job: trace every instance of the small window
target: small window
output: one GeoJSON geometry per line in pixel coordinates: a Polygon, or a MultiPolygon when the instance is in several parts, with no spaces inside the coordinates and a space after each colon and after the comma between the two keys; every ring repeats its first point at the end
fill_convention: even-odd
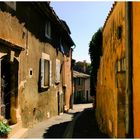
{"type": "Polygon", "coordinates": [[[60,50],[64,55],[64,48],[61,37],[60,39],[60,50]]]}
{"type": "Polygon", "coordinates": [[[60,67],[61,63],[60,65],[60,60],[56,59],[56,83],[57,85],[60,81],[60,71],[61,65],[60,67]]]}
{"type": "Polygon", "coordinates": [[[33,74],[33,69],[31,67],[29,70],[29,78],[32,78],[33,74]]]}
{"type": "Polygon", "coordinates": [[[50,21],[46,21],[45,30],[45,37],[50,38],[51,38],[51,25],[50,21]]]}
{"type": "Polygon", "coordinates": [[[44,53],[43,54],[41,60],[41,78],[40,76],[41,83],[40,81],[41,85],[41,88],[49,88],[47,87],[51,86],[51,62],[49,57],[50,56],[44,53]]]}
{"type": "Polygon", "coordinates": [[[117,38],[120,39],[122,38],[122,26],[118,26],[117,31],[117,38]]]}
{"type": "Polygon", "coordinates": [[[6,1],[4,2],[11,8],[16,11],[16,2],[11,2],[13,1],[9,2],[10,1],[6,2],[6,1]]]}

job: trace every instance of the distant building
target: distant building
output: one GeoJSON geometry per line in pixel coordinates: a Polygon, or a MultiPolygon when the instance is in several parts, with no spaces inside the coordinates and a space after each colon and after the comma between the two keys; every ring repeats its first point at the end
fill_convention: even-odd
{"type": "Polygon", "coordinates": [[[71,65],[72,55],[72,47],[74,43],[70,36],[70,30],[65,21],[59,19],[54,10],[50,7],[49,2],[4,2],[0,2],[0,115],[5,117],[11,125],[16,124],[11,128],[17,127],[18,131],[22,126],[27,128],[31,127],[35,124],[53,116],[64,112],[64,106],[67,110],[71,108],[70,107],[70,99],[72,95],[72,69],[71,65]]]}
{"type": "Polygon", "coordinates": [[[74,95],[73,99],[74,97],[74,101],[75,105],[77,103],[85,103],[92,102],[92,97],[90,95],[90,75],[82,73],[77,71],[73,71],[74,88],[74,95]]]}

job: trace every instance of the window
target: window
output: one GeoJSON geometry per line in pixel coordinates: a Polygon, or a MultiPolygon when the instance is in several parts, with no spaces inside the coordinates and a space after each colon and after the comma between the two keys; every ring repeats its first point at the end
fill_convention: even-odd
{"type": "Polygon", "coordinates": [[[64,48],[61,37],[60,39],[60,50],[64,55],[64,48]]]}
{"type": "Polygon", "coordinates": [[[46,21],[45,30],[45,37],[50,38],[51,38],[51,25],[50,21],[46,21]]]}
{"type": "Polygon", "coordinates": [[[60,64],[60,60],[56,59],[56,83],[59,83],[60,81],[60,68],[61,68],[60,64]]]}
{"type": "Polygon", "coordinates": [[[118,26],[117,31],[117,38],[120,39],[122,38],[122,26],[118,26]]]}
{"type": "Polygon", "coordinates": [[[80,85],[81,85],[82,79],[79,77],[77,80],[77,84],[80,85]]]}
{"type": "Polygon", "coordinates": [[[32,78],[33,74],[33,69],[31,67],[29,70],[29,78],[32,78]]]}
{"type": "Polygon", "coordinates": [[[14,10],[16,10],[16,2],[11,2],[13,1],[9,2],[10,1],[6,2],[5,0],[5,2],[8,6],[14,10]]]}
{"type": "Polygon", "coordinates": [[[40,77],[41,81],[40,84],[41,82],[41,88],[49,88],[47,87],[51,86],[51,65],[50,56],[48,54],[42,53],[41,64],[41,79],[40,77]]]}

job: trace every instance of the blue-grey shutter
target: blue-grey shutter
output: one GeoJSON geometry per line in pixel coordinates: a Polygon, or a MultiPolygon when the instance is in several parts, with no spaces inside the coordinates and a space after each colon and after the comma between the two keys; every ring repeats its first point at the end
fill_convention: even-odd
{"type": "Polygon", "coordinates": [[[60,61],[59,60],[57,61],[56,59],[56,82],[60,82],[60,61]]]}

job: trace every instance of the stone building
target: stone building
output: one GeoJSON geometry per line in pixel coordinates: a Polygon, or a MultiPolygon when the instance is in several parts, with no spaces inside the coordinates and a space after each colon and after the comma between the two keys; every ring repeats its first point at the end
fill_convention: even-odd
{"type": "Polygon", "coordinates": [[[0,114],[6,118],[12,126],[12,128],[28,127],[32,127],[36,123],[40,122],[55,115],[62,113],[64,110],[64,105],[67,110],[70,108],[70,100],[72,93],[72,70],[71,72],[72,47],[74,43],[70,36],[71,32],[65,21],[59,19],[52,8],[50,7],[49,2],[0,2],[0,106],[0,114]]]}
{"type": "Polygon", "coordinates": [[[111,137],[121,137],[119,138],[127,137],[131,137],[140,138],[140,112],[139,108],[140,104],[140,93],[139,95],[140,88],[139,84],[140,78],[139,67],[140,69],[140,57],[139,53],[140,49],[140,42],[139,37],[140,29],[139,25],[140,25],[140,2],[115,2],[107,18],[103,27],[103,49],[102,47],[103,54],[101,57],[99,70],[98,73],[96,100],[96,115],[98,123],[102,131],[106,133],[111,137]]]}
{"type": "Polygon", "coordinates": [[[74,88],[74,93],[73,97],[74,103],[85,103],[92,102],[92,97],[90,95],[90,75],[82,73],[77,71],[73,71],[74,88]]]}

